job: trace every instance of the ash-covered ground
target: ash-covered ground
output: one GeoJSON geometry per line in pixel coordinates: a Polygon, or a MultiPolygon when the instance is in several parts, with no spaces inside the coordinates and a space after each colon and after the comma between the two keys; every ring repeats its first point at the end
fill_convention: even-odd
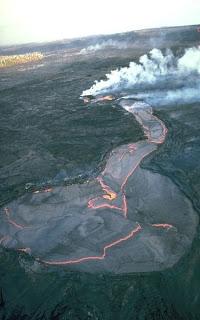
{"type": "Polygon", "coordinates": [[[21,47],[1,48],[1,54],[17,54],[40,50],[45,56],[42,61],[1,70],[0,88],[1,94],[1,151],[0,168],[1,190],[1,251],[0,262],[1,268],[0,285],[2,289],[0,312],[2,318],[35,319],[199,319],[199,233],[198,224],[200,179],[199,174],[199,74],[200,70],[199,47],[200,34],[198,26],[143,31],[21,47]],[[144,101],[153,107],[153,119],[147,114],[130,114],[116,99],[127,96],[134,101],[144,101]],[[96,96],[110,94],[115,96],[115,101],[108,101],[84,104],[80,94],[96,96]],[[103,258],[93,261],[51,266],[52,261],[74,260],[90,256],[103,258]],[[162,122],[168,130],[164,140],[154,119],[162,122]],[[119,239],[123,240],[111,247],[119,239]],[[134,160],[138,166],[134,168],[134,160]]]}

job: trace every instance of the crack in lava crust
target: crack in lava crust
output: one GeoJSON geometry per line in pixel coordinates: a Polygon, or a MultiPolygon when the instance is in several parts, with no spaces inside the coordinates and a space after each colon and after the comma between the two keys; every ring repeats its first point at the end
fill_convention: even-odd
{"type": "Polygon", "coordinates": [[[106,256],[106,251],[111,248],[123,242],[128,240],[136,235],[142,228],[138,223],[138,226],[131,231],[128,235],[119,239],[104,246],[103,250],[103,254],[100,256],[92,256],[84,257],[77,259],[68,260],[60,261],[42,261],[46,264],[53,265],[63,265],[80,263],[85,261],[96,260],[103,260],[106,256]]]}
{"type": "Polygon", "coordinates": [[[4,210],[6,216],[9,224],[10,224],[19,229],[22,229],[26,227],[22,225],[17,223],[12,219],[10,217],[10,212],[9,208],[5,207],[4,210]]]}

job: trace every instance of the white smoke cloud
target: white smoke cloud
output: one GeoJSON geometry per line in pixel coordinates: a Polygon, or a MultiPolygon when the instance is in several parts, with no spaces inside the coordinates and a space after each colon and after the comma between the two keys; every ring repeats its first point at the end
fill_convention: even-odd
{"type": "Polygon", "coordinates": [[[178,89],[164,90],[155,90],[147,92],[143,92],[136,94],[126,96],[126,98],[135,98],[135,99],[144,101],[153,106],[160,106],[160,107],[169,105],[174,104],[178,104],[176,105],[182,104],[199,102],[200,100],[200,84],[195,87],[187,87],[178,89]]]}
{"type": "Polygon", "coordinates": [[[198,71],[196,72],[200,73],[200,46],[197,48],[191,48],[187,50],[186,51],[183,57],[181,57],[178,61],[178,69],[182,71],[182,72],[193,71],[198,71]]]}
{"type": "MultiPolygon", "coordinates": [[[[186,80],[191,78],[195,86],[197,81],[199,83],[200,67],[200,46],[197,47],[186,49],[184,55],[180,58],[175,57],[171,50],[167,49],[165,55],[158,49],[151,50],[149,54],[146,54],[140,57],[138,64],[134,62],[130,62],[129,66],[114,70],[110,73],[106,75],[107,80],[96,81],[90,89],[83,91],[82,96],[103,94],[108,91],[111,92],[126,89],[133,89],[140,85],[140,87],[154,84],[159,85],[165,81],[168,86],[170,80],[173,88],[175,81],[182,79],[182,86],[185,85],[186,80]],[[195,74],[197,78],[193,78],[195,74]]],[[[183,92],[183,90],[179,89],[175,93],[183,92]]],[[[180,87],[180,80],[179,82],[178,81],[180,87]]]]}
{"type": "Polygon", "coordinates": [[[128,43],[124,41],[123,42],[117,41],[110,39],[106,41],[103,41],[94,45],[91,45],[86,48],[83,48],[80,52],[80,54],[86,54],[90,52],[94,52],[96,51],[105,49],[109,47],[114,47],[120,49],[125,49],[129,47],[128,43]]]}

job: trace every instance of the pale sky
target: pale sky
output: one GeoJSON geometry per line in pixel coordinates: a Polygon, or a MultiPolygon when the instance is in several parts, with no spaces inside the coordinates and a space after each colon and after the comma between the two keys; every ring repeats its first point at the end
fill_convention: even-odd
{"type": "Polygon", "coordinates": [[[200,24],[200,0],[109,0],[13,0],[0,0],[0,45],[34,42],[57,40],[95,34],[105,34],[135,30],[155,27],[200,24]]]}

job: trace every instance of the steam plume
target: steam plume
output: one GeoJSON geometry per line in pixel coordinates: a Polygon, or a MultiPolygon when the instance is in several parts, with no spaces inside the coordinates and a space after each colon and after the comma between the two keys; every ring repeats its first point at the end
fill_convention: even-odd
{"type": "Polygon", "coordinates": [[[120,49],[125,49],[129,47],[127,42],[124,41],[122,42],[110,39],[106,41],[103,41],[94,45],[91,45],[86,48],[83,48],[80,52],[80,54],[86,54],[90,52],[94,52],[96,51],[105,49],[109,47],[114,47],[120,49]]]}
{"type": "Polygon", "coordinates": [[[140,57],[138,64],[134,62],[130,62],[129,66],[114,70],[110,73],[106,75],[106,80],[96,81],[90,89],[83,91],[82,96],[103,94],[107,92],[113,92],[130,89],[133,93],[135,89],[135,96],[142,98],[147,99],[147,102],[158,101],[164,99],[165,103],[171,100],[178,100],[182,99],[184,94],[186,98],[195,100],[200,99],[200,52],[200,46],[186,49],[182,57],[175,57],[171,50],[167,49],[164,55],[159,49],[153,49],[147,54],[140,57]],[[148,90],[156,89],[156,91],[148,92],[148,90]]]}

